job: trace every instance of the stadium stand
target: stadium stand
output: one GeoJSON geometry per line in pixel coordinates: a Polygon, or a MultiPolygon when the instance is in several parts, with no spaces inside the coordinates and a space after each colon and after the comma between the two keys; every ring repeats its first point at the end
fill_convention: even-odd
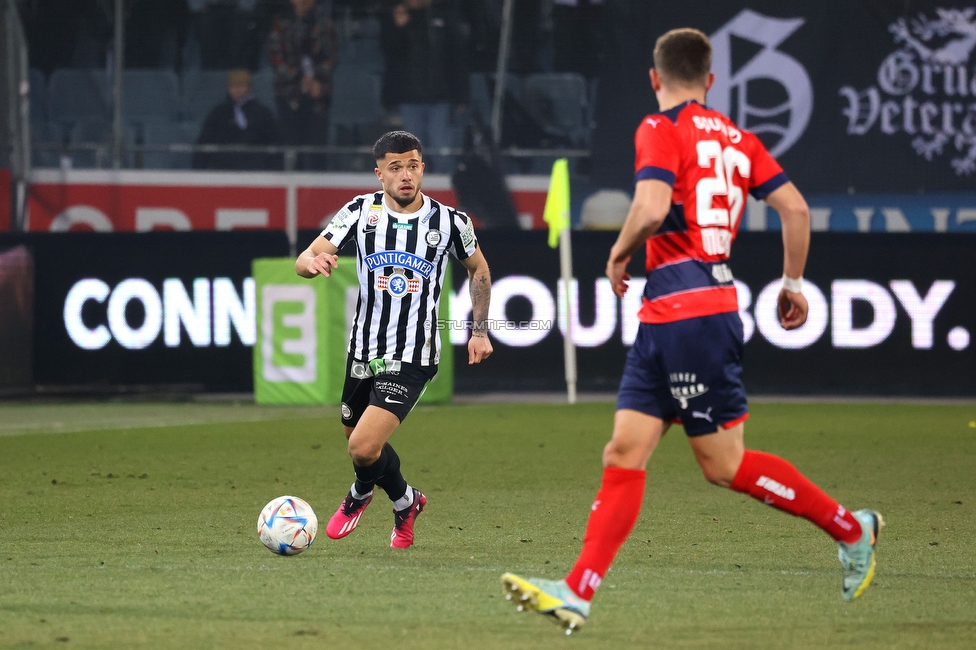
{"type": "Polygon", "coordinates": [[[32,119],[30,123],[32,144],[33,144],[31,156],[33,167],[58,167],[60,163],[61,150],[64,143],[64,132],[57,122],[32,119]]]}
{"type": "Polygon", "coordinates": [[[142,124],[152,121],[170,121],[178,119],[180,111],[179,79],[173,70],[153,69],[143,69],[141,70],[124,70],[122,80],[122,112],[125,122],[142,124]]]}
{"type": "MultiPolygon", "coordinates": [[[[269,68],[260,70],[252,75],[252,86],[254,94],[259,101],[270,109],[277,116],[277,106],[274,89],[274,76],[272,70],[269,68]]],[[[221,83],[221,87],[226,92],[226,71],[224,79],[221,83]]]]}
{"type": "MultiPolygon", "coordinates": [[[[368,132],[370,126],[378,123],[385,116],[381,101],[381,79],[379,75],[356,65],[339,63],[333,74],[333,99],[330,112],[329,139],[330,144],[342,145],[365,144],[370,138],[368,132]]],[[[353,156],[333,157],[332,166],[348,165],[355,169],[358,162],[353,156]]]]}
{"type": "MultiPolygon", "coordinates": [[[[180,122],[155,122],[146,124],[143,134],[143,144],[149,145],[194,144],[200,132],[201,126],[200,121],[184,121],[180,122]]],[[[190,169],[192,165],[192,153],[188,152],[158,151],[147,151],[142,153],[142,167],[149,169],[190,169]]]]}
{"type": "MultiPolygon", "coordinates": [[[[73,167],[84,168],[102,168],[108,166],[111,156],[112,125],[110,121],[98,118],[85,118],[75,122],[70,131],[69,142],[74,145],[100,145],[100,148],[85,148],[72,151],[71,158],[73,167]]],[[[131,166],[131,149],[136,143],[136,128],[132,124],[124,126],[123,137],[123,166],[131,166]]]]}
{"type": "Polygon", "coordinates": [[[588,135],[587,121],[588,117],[588,91],[586,79],[581,75],[574,73],[531,74],[525,79],[522,99],[526,108],[540,124],[545,125],[547,132],[557,136],[568,138],[575,146],[585,145],[588,135]]]}
{"type": "Polygon", "coordinates": [[[111,120],[111,96],[108,76],[104,70],[96,69],[84,69],[65,68],[56,70],[52,73],[48,87],[48,118],[70,129],[71,125],[82,119],[94,119],[111,120]]]}
{"type": "Polygon", "coordinates": [[[42,71],[36,68],[29,68],[29,85],[30,119],[34,121],[47,119],[47,86],[46,79],[42,71]]]}
{"type": "MultiPolygon", "coordinates": [[[[202,122],[211,109],[223,100],[227,93],[227,70],[218,70],[189,69],[184,71],[182,78],[182,116],[186,120],[202,122]]],[[[273,109],[273,105],[268,106],[273,109]]]]}
{"type": "MultiPolygon", "coordinates": [[[[174,143],[193,143],[196,129],[211,109],[225,98],[227,71],[201,68],[197,35],[190,29],[183,42],[182,55],[163,68],[125,69],[123,80],[123,120],[127,127],[126,142],[161,145],[171,136],[174,143]]],[[[337,3],[334,12],[339,48],[328,131],[330,145],[369,145],[388,120],[381,98],[385,61],[380,39],[381,29],[377,4],[337,3]]],[[[595,83],[576,73],[538,73],[526,75],[507,74],[502,148],[550,148],[587,146],[593,121],[595,83]]],[[[87,68],[55,68],[47,79],[40,69],[31,69],[31,122],[37,143],[35,165],[57,165],[60,157],[55,146],[64,143],[73,144],[102,134],[99,125],[112,122],[113,103],[111,71],[103,65],[87,68]]],[[[478,120],[484,128],[490,128],[494,93],[494,73],[475,72],[469,76],[470,110],[455,126],[460,143],[471,120],[478,120]]],[[[266,55],[256,58],[252,81],[255,97],[278,115],[273,73],[266,55]]],[[[188,168],[189,156],[183,152],[172,154],[156,151],[143,156],[128,154],[129,162],[141,167],[188,168]]],[[[505,161],[516,172],[548,170],[548,161],[522,158],[505,161]]],[[[93,151],[72,154],[73,165],[82,166],[94,160],[93,151]]],[[[355,156],[344,156],[332,158],[329,168],[340,169],[339,163],[355,163],[355,156]]]]}
{"type": "Polygon", "coordinates": [[[348,63],[352,63],[374,74],[382,74],[385,68],[385,61],[381,46],[379,20],[374,17],[350,18],[341,21],[338,31],[340,47],[338,61],[348,63]]]}

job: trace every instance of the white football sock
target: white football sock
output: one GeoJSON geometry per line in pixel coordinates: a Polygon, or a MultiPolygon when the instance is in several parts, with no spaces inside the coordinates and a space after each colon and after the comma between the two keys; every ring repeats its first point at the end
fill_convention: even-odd
{"type": "Polygon", "coordinates": [[[408,484],[406,492],[403,497],[393,501],[393,509],[397,511],[403,510],[412,506],[414,499],[413,489],[408,484]]]}
{"type": "Polygon", "coordinates": [[[355,482],[350,489],[350,493],[354,499],[359,500],[364,500],[372,495],[373,491],[371,490],[365,494],[361,494],[357,492],[355,482]]]}

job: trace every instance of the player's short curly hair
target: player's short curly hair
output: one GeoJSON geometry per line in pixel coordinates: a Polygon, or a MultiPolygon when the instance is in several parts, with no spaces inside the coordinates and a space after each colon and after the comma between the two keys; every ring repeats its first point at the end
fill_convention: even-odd
{"type": "Polygon", "coordinates": [[[711,70],[712,56],[712,48],[708,37],[701,31],[691,28],[682,28],[669,31],[657,39],[653,53],[654,65],[663,82],[686,86],[696,86],[705,84],[711,70]]]}
{"type": "Polygon", "coordinates": [[[380,137],[373,146],[373,152],[375,160],[383,160],[388,153],[403,153],[415,150],[422,156],[422,146],[420,141],[417,137],[410,133],[405,131],[391,131],[380,137]]]}

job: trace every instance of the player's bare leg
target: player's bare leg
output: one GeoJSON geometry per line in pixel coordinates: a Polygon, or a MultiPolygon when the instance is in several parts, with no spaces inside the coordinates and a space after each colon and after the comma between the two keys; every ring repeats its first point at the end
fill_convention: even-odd
{"type": "Polygon", "coordinates": [[[713,484],[746,493],[766,504],[794,515],[804,517],[828,533],[839,544],[839,558],[843,566],[842,597],[846,600],[853,600],[861,595],[873,579],[875,566],[874,548],[878,533],[884,522],[880,514],[870,510],[862,510],[852,513],[832,499],[788,462],[774,455],[744,449],[744,422],[728,429],[719,428],[717,432],[689,438],[692,449],[706,479],[713,484]]]}
{"type": "Polygon", "coordinates": [[[730,487],[741,464],[745,452],[744,443],[744,423],[740,423],[729,429],[720,428],[715,433],[692,437],[688,439],[696,459],[701,468],[705,478],[708,482],[721,487],[730,487]]]}
{"type": "Polygon", "coordinates": [[[365,410],[358,423],[347,437],[348,441],[347,450],[354,463],[358,467],[366,467],[376,462],[381,456],[383,448],[400,423],[396,415],[383,409],[370,405],[365,410]]]}
{"type": "Polygon", "coordinates": [[[515,602],[519,609],[528,609],[551,616],[570,633],[585,624],[590,608],[590,601],[619,549],[636,523],[640,510],[646,476],[645,466],[669,425],[660,419],[634,410],[620,409],[615,414],[613,437],[604,449],[603,462],[605,468],[601,487],[592,506],[583,542],[583,549],[573,569],[564,580],[525,579],[511,573],[502,575],[506,598],[515,602]]]}
{"type": "Polygon", "coordinates": [[[366,507],[372,499],[374,485],[378,485],[385,490],[393,503],[394,523],[391,545],[396,548],[408,548],[413,542],[413,522],[426,504],[426,497],[418,490],[409,486],[400,474],[400,459],[388,441],[400,423],[398,417],[389,411],[369,405],[354,428],[345,427],[348,451],[353,461],[356,474],[356,481],[327,526],[327,535],[336,539],[346,536],[355,529],[366,507]]]}

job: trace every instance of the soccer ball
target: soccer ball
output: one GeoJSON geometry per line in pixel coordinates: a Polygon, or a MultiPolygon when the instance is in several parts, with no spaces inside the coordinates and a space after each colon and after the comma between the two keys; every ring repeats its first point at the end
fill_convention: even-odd
{"type": "Polygon", "coordinates": [[[281,496],[268,503],[260,513],[257,524],[258,535],[264,546],[274,553],[281,555],[298,555],[311,545],[317,532],[318,524],[316,515],[310,505],[302,499],[294,496],[281,496]]]}

